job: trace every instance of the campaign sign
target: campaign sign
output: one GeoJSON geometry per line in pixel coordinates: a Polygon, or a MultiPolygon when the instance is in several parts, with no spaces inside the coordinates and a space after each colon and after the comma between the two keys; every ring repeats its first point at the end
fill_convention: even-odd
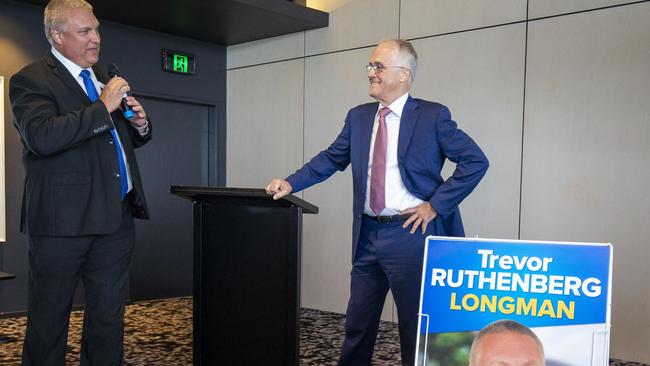
{"type": "Polygon", "coordinates": [[[531,329],[541,341],[547,366],[608,366],[611,293],[612,248],[610,244],[511,241],[470,238],[428,237],[425,248],[420,303],[420,320],[416,365],[437,366],[467,366],[472,342],[477,332],[487,325],[500,320],[513,320],[531,329]]]}

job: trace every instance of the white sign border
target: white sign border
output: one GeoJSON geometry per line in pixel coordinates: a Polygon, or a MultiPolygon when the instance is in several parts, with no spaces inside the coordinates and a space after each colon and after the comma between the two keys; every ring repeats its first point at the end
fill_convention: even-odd
{"type": "MultiPolygon", "coordinates": [[[[612,294],[613,256],[613,244],[605,242],[583,242],[561,241],[550,241],[517,239],[494,239],[479,237],[450,237],[429,235],[425,240],[424,256],[423,258],[420,297],[418,313],[419,318],[417,330],[418,340],[416,343],[416,350],[415,365],[419,365],[419,359],[420,337],[422,322],[420,317],[427,317],[426,329],[428,334],[428,315],[421,313],[422,307],[422,299],[424,291],[426,274],[425,274],[428,255],[429,239],[464,242],[470,242],[483,241],[501,243],[515,243],[517,242],[529,244],[573,245],[598,246],[604,246],[609,247],[609,264],[608,287],[607,306],[606,321],[605,325],[607,329],[605,332],[603,342],[604,352],[600,353],[592,351],[592,364],[597,364],[596,362],[601,361],[603,366],[609,364],[609,359],[611,328],[612,294]]],[[[427,339],[425,339],[424,348],[427,349],[427,339]]]]}
{"type": "Polygon", "coordinates": [[[6,212],[5,199],[6,195],[5,186],[5,147],[4,124],[4,105],[5,101],[4,96],[4,78],[0,75],[0,243],[5,242],[6,240],[6,212]]]}

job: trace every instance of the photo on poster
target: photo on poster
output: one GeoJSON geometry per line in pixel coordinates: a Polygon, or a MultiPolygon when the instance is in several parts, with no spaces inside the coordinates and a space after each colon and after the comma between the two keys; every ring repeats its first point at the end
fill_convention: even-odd
{"type": "Polygon", "coordinates": [[[549,366],[607,366],[609,362],[609,341],[611,300],[612,244],[592,243],[570,243],[496,240],[472,238],[428,237],[426,242],[420,302],[421,319],[418,334],[416,366],[468,366],[471,357],[489,357],[488,353],[497,354],[499,337],[521,336],[522,342],[529,344],[531,365],[536,361],[549,366]],[[489,348],[492,352],[483,352],[482,342],[492,342],[489,348]]]}

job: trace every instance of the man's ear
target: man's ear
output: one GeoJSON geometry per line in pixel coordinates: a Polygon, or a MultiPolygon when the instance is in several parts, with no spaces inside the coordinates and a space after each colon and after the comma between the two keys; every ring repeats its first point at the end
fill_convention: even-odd
{"type": "Polygon", "coordinates": [[[63,42],[64,33],[59,30],[55,28],[52,28],[51,31],[51,36],[53,43],[59,46],[61,46],[63,42]]]}
{"type": "Polygon", "coordinates": [[[411,71],[410,69],[405,68],[403,69],[402,70],[402,76],[400,79],[400,81],[405,82],[403,81],[407,81],[410,79],[410,75],[411,71]]]}

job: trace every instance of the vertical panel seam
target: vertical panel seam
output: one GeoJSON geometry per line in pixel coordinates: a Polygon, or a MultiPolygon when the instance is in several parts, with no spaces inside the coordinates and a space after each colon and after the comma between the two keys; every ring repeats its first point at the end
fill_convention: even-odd
{"type": "MultiPolygon", "coordinates": [[[[306,35],[307,31],[303,31],[303,55],[302,59],[303,65],[303,89],[302,94],[303,98],[302,103],[302,137],[301,166],[305,165],[305,155],[306,123],[306,35]]],[[[301,198],[305,199],[304,198],[304,190],[301,194],[301,198]]]]}
{"type": "Polygon", "coordinates": [[[305,162],[305,146],[306,114],[306,82],[306,56],[305,58],[306,52],[306,30],[303,35],[303,59],[302,57],[303,65],[303,89],[302,93],[303,99],[302,103],[303,113],[302,142],[302,149],[301,153],[302,157],[302,166],[305,162]]]}
{"type": "Polygon", "coordinates": [[[530,0],[527,0],[526,14],[525,31],[524,56],[523,85],[522,111],[521,128],[521,138],[520,161],[520,170],[519,193],[518,223],[517,234],[517,239],[521,240],[522,212],[523,186],[524,158],[525,126],[526,91],[527,69],[528,34],[529,20],[529,6],[530,0]]]}

